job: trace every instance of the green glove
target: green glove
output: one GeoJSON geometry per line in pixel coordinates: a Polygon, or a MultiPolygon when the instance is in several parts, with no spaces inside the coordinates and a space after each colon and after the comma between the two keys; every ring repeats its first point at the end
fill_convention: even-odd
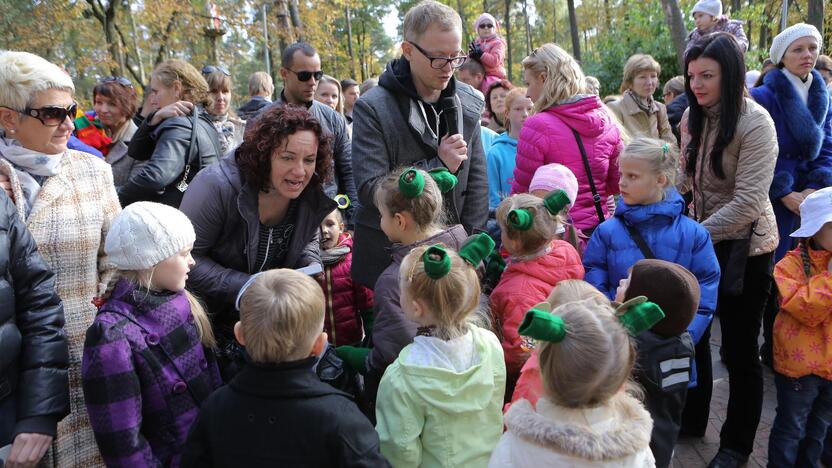
{"type": "Polygon", "coordinates": [[[363,375],[366,374],[367,370],[366,363],[368,354],[370,353],[370,348],[363,348],[346,345],[335,347],[336,355],[344,361],[351,368],[363,375]]]}
{"type": "Polygon", "coordinates": [[[375,311],[372,307],[360,311],[360,315],[362,320],[365,336],[371,336],[374,323],[375,319],[375,311]]]}
{"type": "Polygon", "coordinates": [[[483,283],[493,289],[498,284],[503,271],[506,267],[506,263],[500,254],[498,250],[493,250],[487,258],[487,265],[483,279],[483,283]]]}

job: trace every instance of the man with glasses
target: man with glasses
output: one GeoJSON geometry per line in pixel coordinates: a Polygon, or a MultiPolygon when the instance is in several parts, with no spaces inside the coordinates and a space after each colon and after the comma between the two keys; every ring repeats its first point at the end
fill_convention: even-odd
{"type": "Polygon", "coordinates": [[[461,49],[461,19],[454,10],[435,1],[427,0],[418,4],[404,15],[402,57],[389,63],[377,86],[356,102],[353,113],[353,161],[361,205],[357,212],[352,273],[354,281],[372,288],[381,272],[389,265],[391,259],[385,248],[390,244],[380,228],[380,215],[375,205],[373,195],[378,181],[389,172],[400,166],[417,166],[427,170],[445,167],[458,178],[458,185],[445,195],[445,215],[449,224],[462,224],[469,233],[484,226],[488,212],[486,169],[479,127],[484,102],[481,94],[468,85],[453,79],[454,71],[465,63],[467,57],[461,49]]]}
{"type": "MultiPolygon", "coordinates": [[[[323,75],[320,58],[315,48],[307,43],[299,42],[287,46],[281,56],[281,67],[279,72],[285,87],[280,91],[279,99],[270,105],[262,108],[261,112],[274,106],[293,105],[305,107],[321,124],[324,130],[332,136],[332,145],[334,177],[330,183],[324,185],[324,192],[333,199],[340,194],[346,195],[350,201],[346,211],[347,224],[351,227],[353,222],[354,206],[357,202],[357,198],[351,160],[351,146],[345,118],[329,107],[314,100],[314,95],[318,84],[323,75]]],[[[247,122],[254,121],[255,116],[247,122]]]]}

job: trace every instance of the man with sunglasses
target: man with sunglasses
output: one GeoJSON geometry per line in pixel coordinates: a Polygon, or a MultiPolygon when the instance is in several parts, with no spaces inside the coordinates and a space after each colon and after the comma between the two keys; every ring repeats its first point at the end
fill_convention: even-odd
{"type": "Polygon", "coordinates": [[[421,2],[406,13],[403,29],[402,57],[390,62],[379,80],[379,86],[369,91],[356,102],[353,113],[353,161],[361,205],[357,212],[354,248],[354,262],[352,268],[353,280],[372,288],[379,275],[390,263],[390,256],[385,250],[390,244],[380,228],[380,215],[374,203],[374,191],[379,180],[395,168],[403,166],[417,166],[424,169],[446,168],[458,178],[458,185],[445,195],[445,212],[448,224],[462,224],[469,233],[484,226],[488,213],[488,206],[486,169],[480,133],[480,117],[484,102],[481,94],[468,85],[454,79],[453,72],[465,63],[466,55],[461,49],[461,19],[454,10],[437,2],[429,0],[421,2]]]}
{"type": "Polygon", "coordinates": [[[307,43],[299,42],[290,45],[283,51],[281,59],[282,63],[279,72],[284,85],[277,100],[268,106],[263,107],[260,112],[275,106],[293,105],[305,107],[321,124],[325,131],[332,136],[332,149],[334,176],[332,181],[324,185],[324,192],[333,199],[340,194],[347,195],[350,201],[345,216],[348,226],[352,229],[354,210],[353,204],[357,203],[357,197],[351,159],[351,145],[345,118],[329,107],[314,100],[314,95],[318,84],[323,75],[320,58],[315,48],[307,43]]]}

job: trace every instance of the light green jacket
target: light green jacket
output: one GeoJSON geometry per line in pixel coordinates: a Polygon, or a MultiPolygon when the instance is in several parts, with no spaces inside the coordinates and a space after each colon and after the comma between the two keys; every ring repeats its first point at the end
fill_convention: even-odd
{"type": "Polygon", "coordinates": [[[506,374],[502,347],[494,334],[481,328],[471,327],[470,335],[456,340],[468,340],[468,345],[454,349],[452,342],[439,342],[434,338],[417,337],[415,342],[404,348],[395,362],[386,370],[379,387],[376,410],[377,428],[381,443],[381,452],[395,468],[408,467],[487,467],[491,453],[502,435],[502,411],[506,374]],[[473,364],[462,371],[453,371],[453,362],[457,367],[467,359],[473,364]],[[416,365],[412,362],[437,362],[446,361],[444,366],[416,365]]]}

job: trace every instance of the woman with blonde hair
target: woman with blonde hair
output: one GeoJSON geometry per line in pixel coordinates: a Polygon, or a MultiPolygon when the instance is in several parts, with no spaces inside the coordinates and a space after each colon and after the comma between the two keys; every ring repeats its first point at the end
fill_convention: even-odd
{"type": "Polygon", "coordinates": [[[217,132],[222,156],[239,146],[242,142],[246,122],[238,117],[231,106],[231,102],[233,85],[230,73],[225,68],[208,65],[202,68],[202,73],[208,85],[210,104],[206,109],[208,118],[212,121],[217,132]]]}
{"type": "Polygon", "coordinates": [[[56,291],[64,303],[65,323],[64,330],[69,346],[69,398],[71,414],[59,423],[47,464],[57,466],[103,466],[87,416],[81,384],[81,359],[85,332],[95,318],[96,310],[91,302],[107,269],[103,262],[103,244],[111,222],[120,210],[110,166],[99,158],[67,148],[67,141],[72,131],[77,105],[73,100],[74,86],[70,77],[55,65],[36,55],[24,52],[6,51],[0,54],[0,127],[4,133],[0,141],[0,182],[35,241],[41,256],[56,275],[56,291]]]}
{"type": "Polygon", "coordinates": [[[623,95],[622,99],[608,104],[609,109],[613,112],[628,133],[634,138],[641,136],[650,138],[661,139],[671,143],[676,143],[669,121],[666,106],[652,98],[658,86],[661,67],[652,56],[644,54],[635,54],[628,59],[624,67],[623,79],[620,89],[623,95]]]}
{"type": "Polygon", "coordinates": [[[527,95],[534,103],[535,114],[526,120],[519,136],[512,194],[526,192],[537,168],[546,164],[559,163],[570,169],[578,179],[579,191],[571,212],[575,226],[587,235],[607,217],[608,207],[603,201],[610,195],[618,193],[618,156],[623,146],[619,130],[598,96],[585,94],[585,76],[577,62],[559,46],[550,43],[540,47],[522,61],[527,89],[527,95]]]}
{"type": "Polygon", "coordinates": [[[315,93],[315,100],[324,104],[330,107],[337,112],[342,115],[344,114],[344,105],[341,85],[339,81],[333,77],[328,75],[324,75],[318,84],[315,93]]]}
{"type": "Polygon", "coordinates": [[[158,110],[147,116],[130,143],[128,153],[132,158],[147,162],[141,171],[131,176],[125,184],[118,189],[119,198],[123,207],[137,201],[152,201],[178,207],[184,193],[198,171],[217,161],[223,155],[216,129],[204,110],[211,106],[208,84],[200,72],[188,63],[178,59],[170,59],[158,65],[151,74],[149,105],[158,110]]]}

